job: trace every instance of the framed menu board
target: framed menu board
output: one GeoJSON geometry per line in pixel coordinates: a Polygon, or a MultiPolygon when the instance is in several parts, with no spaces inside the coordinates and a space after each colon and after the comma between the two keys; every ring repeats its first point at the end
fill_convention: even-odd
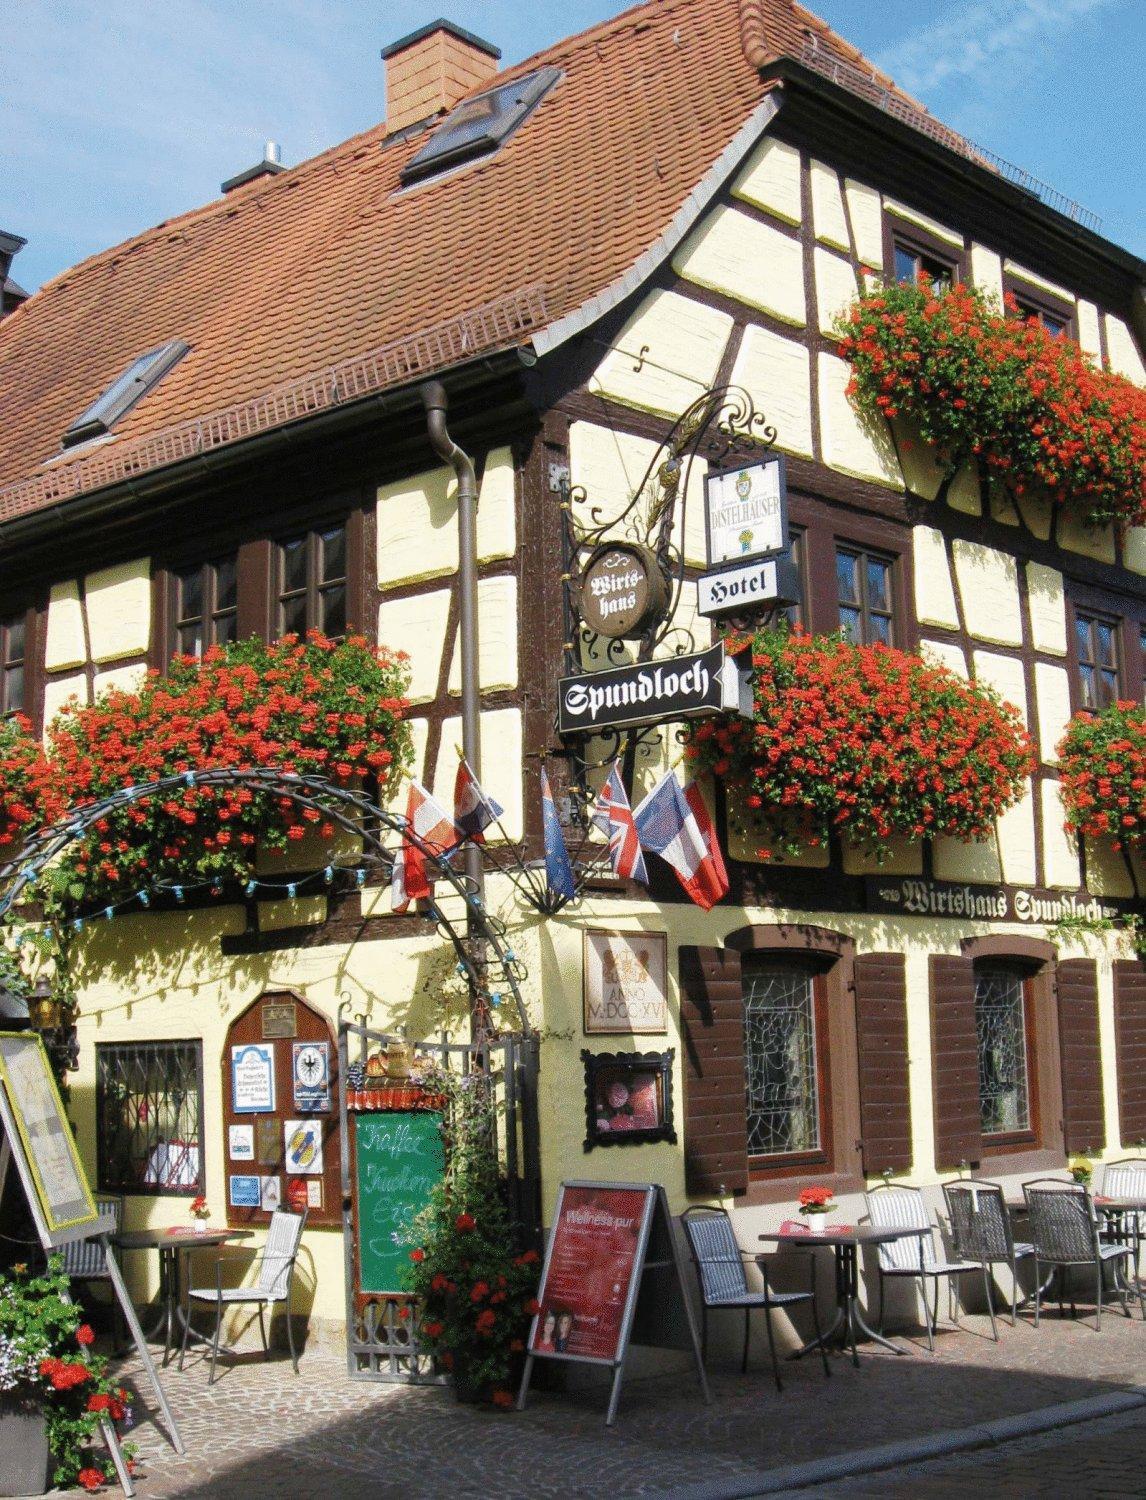
{"type": "Polygon", "coordinates": [[[0,1082],[6,1095],[5,1126],[18,1134],[31,1181],[25,1183],[52,1241],[58,1235],[61,1242],[77,1237],[75,1230],[87,1228],[94,1233],[99,1217],[41,1038],[35,1033],[0,1033],[0,1082]]]}

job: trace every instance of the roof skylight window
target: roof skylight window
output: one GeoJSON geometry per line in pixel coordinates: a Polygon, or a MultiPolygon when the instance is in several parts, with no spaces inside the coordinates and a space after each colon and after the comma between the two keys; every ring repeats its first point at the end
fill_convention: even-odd
{"type": "Polygon", "coordinates": [[[418,181],[473,158],[496,150],[527,117],[561,75],[559,69],[547,67],[467,100],[451,112],[400,173],[404,185],[418,181]]]}
{"type": "Polygon", "coordinates": [[[190,345],[180,340],[174,340],[141,355],[66,429],[61,442],[65,448],[107,433],[189,350],[190,345]]]}

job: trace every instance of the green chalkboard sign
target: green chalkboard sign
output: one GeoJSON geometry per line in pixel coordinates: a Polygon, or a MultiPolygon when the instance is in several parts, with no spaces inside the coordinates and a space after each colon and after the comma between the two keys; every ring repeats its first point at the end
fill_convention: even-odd
{"type": "Polygon", "coordinates": [[[427,1205],[432,1190],[444,1172],[444,1150],[440,1128],[441,1114],[434,1112],[397,1111],[355,1115],[355,1175],[359,1292],[390,1293],[406,1291],[404,1270],[409,1266],[409,1225],[414,1216],[427,1205]]]}

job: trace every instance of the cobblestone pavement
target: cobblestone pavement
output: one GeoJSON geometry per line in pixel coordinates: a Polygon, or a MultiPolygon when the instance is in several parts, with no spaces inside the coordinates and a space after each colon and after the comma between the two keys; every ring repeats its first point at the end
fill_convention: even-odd
{"type": "Polygon", "coordinates": [[[891,1500],[950,1500],[971,1495],[1006,1496],[1010,1500],[1024,1500],[1028,1497],[1137,1497],[1146,1494],[1146,1412],[1140,1409],[1124,1414],[930,1462],[795,1491],[780,1492],[773,1500],[862,1495],[881,1496],[891,1500]]]}
{"type": "MultiPolygon", "coordinates": [[[[992,1343],[985,1318],[967,1317],[961,1329],[942,1332],[933,1356],[920,1338],[902,1341],[910,1354],[863,1353],[860,1369],[835,1356],[829,1381],[814,1358],[786,1366],[783,1395],[772,1386],[763,1329],[756,1327],[752,1369],[742,1378],[735,1363],[712,1357],[713,1404],[705,1408],[685,1356],[673,1356],[673,1373],[649,1367],[644,1351],[634,1351],[614,1429],[603,1427],[607,1381],[591,1371],[564,1392],[533,1393],[524,1415],[459,1406],[448,1389],[399,1387],[350,1380],[343,1359],[321,1350],[304,1354],[298,1379],[281,1355],[268,1364],[253,1355],[225,1365],[215,1387],[208,1387],[206,1365],[197,1357],[181,1375],[172,1365],[162,1376],[188,1451],[181,1459],[146,1415],[132,1434],[142,1450],[141,1500],[165,1497],[269,1497],[400,1496],[611,1497],[669,1493],[679,1486],[759,1475],[760,1471],[1146,1384],[1146,1325],[1110,1315],[1097,1335],[1092,1320],[1045,1319],[1037,1332],[1027,1320],[992,1343]]],[[[1009,1449],[944,1462],[935,1494],[958,1494],[960,1464],[1010,1463],[1009,1449]]],[[[894,1494],[886,1475],[848,1482],[863,1493],[894,1494]]],[[[1016,1490],[988,1479],[995,1493],[1064,1493],[1016,1490]]],[[[123,1369],[138,1386],[139,1367],[129,1359],[123,1369]]],[[[1141,1427],[1130,1427],[1124,1443],[1140,1444],[1141,1427]]],[[[145,1383],[140,1402],[151,1404],[145,1383]]]]}

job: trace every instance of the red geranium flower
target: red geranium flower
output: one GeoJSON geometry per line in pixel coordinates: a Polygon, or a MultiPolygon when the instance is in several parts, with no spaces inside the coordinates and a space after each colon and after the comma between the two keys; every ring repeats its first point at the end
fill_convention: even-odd
{"type": "Polygon", "coordinates": [[[456,1230],[460,1233],[465,1233],[473,1231],[476,1227],[476,1220],[473,1215],[468,1212],[463,1212],[456,1217],[455,1224],[456,1230]]]}
{"type": "Polygon", "coordinates": [[[86,1467],[78,1472],[76,1478],[79,1485],[89,1492],[100,1489],[105,1484],[105,1474],[100,1470],[93,1467],[86,1467]]]}
{"type": "Polygon", "coordinates": [[[425,1260],[425,1251],[419,1247],[410,1252],[410,1259],[412,1262],[419,1263],[425,1260]]]}
{"type": "Polygon", "coordinates": [[[82,1324],[77,1328],[75,1336],[78,1343],[82,1346],[88,1346],[94,1343],[95,1339],[95,1333],[88,1324],[82,1324]]]}

